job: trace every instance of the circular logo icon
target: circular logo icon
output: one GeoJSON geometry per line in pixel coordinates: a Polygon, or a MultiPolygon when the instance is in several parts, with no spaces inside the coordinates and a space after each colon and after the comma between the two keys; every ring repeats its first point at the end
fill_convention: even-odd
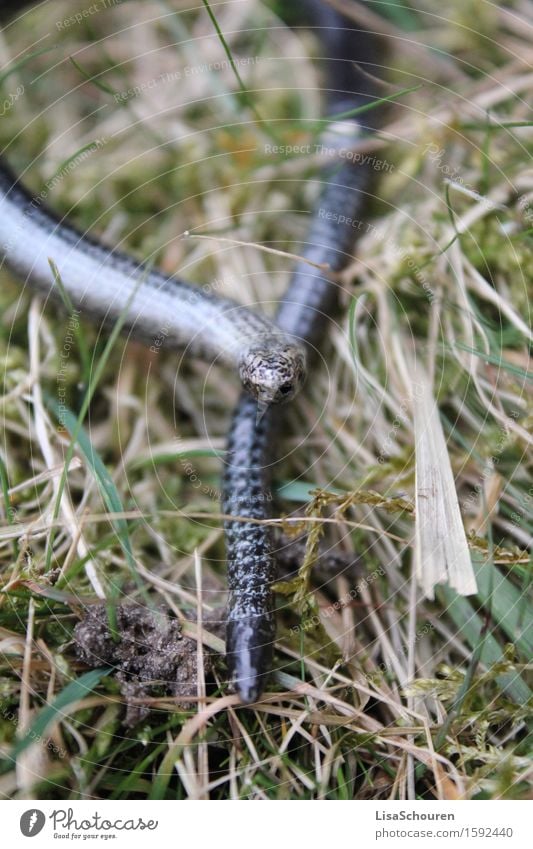
{"type": "Polygon", "coordinates": [[[45,813],[38,809],[30,809],[23,813],[20,819],[20,829],[23,835],[27,837],[33,837],[40,833],[44,826],[46,821],[45,813]]]}

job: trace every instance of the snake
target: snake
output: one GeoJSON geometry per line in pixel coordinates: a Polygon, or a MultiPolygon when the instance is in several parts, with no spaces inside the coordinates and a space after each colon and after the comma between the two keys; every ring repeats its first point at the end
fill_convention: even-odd
{"type": "MultiPolygon", "coordinates": [[[[283,418],[281,409],[271,407],[259,416],[257,401],[243,393],[234,412],[228,439],[222,493],[225,526],[229,598],[226,631],[226,651],[229,679],[244,705],[253,704],[260,697],[271,670],[276,631],[273,588],[277,574],[276,554],[271,523],[272,513],[271,476],[283,418]]],[[[279,328],[301,340],[311,352],[319,344],[327,329],[327,318],[338,310],[339,288],[334,278],[351,260],[357,224],[367,205],[373,178],[371,162],[362,159],[360,165],[347,157],[338,169],[327,169],[322,176],[323,187],[312,215],[312,222],[287,290],[277,307],[276,322],[279,328]],[[329,273],[323,273],[315,266],[327,266],[329,273]]],[[[366,110],[376,103],[376,79],[362,69],[376,63],[376,38],[361,31],[346,17],[323,2],[308,0],[304,6],[308,13],[306,24],[311,23],[326,59],[325,99],[331,120],[330,138],[336,130],[346,148],[376,130],[377,110],[366,110]],[[360,113],[365,112],[366,124],[361,123],[360,113]]]]}
{"type": "MultiPolygon", "coordinates": [[[[120,321],[122,328],[130,337],[152,346],[185,351],[188,355],[212,364],[216,362],[230,367],[238,373],[243,386],[263,408],[290,400],[299,390],[306,376],[305,351],[298,341],[282,331],[267,317],[209,291],[209,286],[196,286],[176,277],[170,277],[125,253],[108,247],[90,235],[79,232],[72,224],[56,215],[43,201],[43,193],[32,195],[11,170],[4,156],[0,156],[0,259],[30,290],[63,303],[67,297],[69,305],[91,320],[111,325],[120,321]]],[[[2,5],[2,15],[34,4],[31,0],[2,5]]]]}
{"type": "MultiPolygon", "coordinates": [[[[277,311],[275,322],[239,304],[165,273],[80,231],[28,191],[0,155],[0,256],[11,271],[35,292],[64,304],[66,294],[71,305],[92,320],[112,324],[120,320],[126,332],[147,345],[164,335],[165,345],[208,362],[220,362],[237,371],[244,389],[232,418],[228,439],[222,490],[229,598],[226,625],[226,655],[230,682],[245,706],[254,703],[260,697],[271,670],[275,638],[274,585],[276,578],[276,556],[269,519],[272,513],[271,472],[283,417],[280,406],[297,394],[305,380],[308,358],[326,333],[328,318],[338,309],[339,289],[334,276],[351,261],[354,238],[353,222],[366,206],[372,177],[370,165],[348,162],[325,171],[320,180],[323,186],[299,260],[277,311]]],[[[327,125],[348,148],[376,126],[371,119],[365,126],[354,112],[376,99],[372,77],[360,69],[375,63],[375,40],[322,0],[304,0],[299,11],[304,26],[313,28],[324,52],[327,125]]],[[[4,20],[37,0],[6,0],[0,14],[4,20]]]]}

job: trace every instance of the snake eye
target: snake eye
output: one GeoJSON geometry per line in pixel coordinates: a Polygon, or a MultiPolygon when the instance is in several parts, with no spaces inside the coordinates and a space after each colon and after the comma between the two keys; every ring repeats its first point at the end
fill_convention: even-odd
{"type": "Polygon", "coordinates": [[[279,387],[279,393],[285,396],[287,395],[293,391],[293,387],[291,383],[289,382],[288,382],[283,384],[279,387]]]}

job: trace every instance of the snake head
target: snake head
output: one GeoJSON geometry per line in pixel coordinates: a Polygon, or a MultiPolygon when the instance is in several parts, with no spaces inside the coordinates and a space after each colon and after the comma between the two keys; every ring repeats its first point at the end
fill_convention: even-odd
{"type": "Polygon", "coordinates": [[[303,349],[297,342],[281,345],[277,344],[270,347],[262,346],[254,346],[242,357],[239,368],[239,373],[244,387],[255,398],[262,407],[286,402],[294,397],[302,386],[306,372],[305,353],[303,349]]]}

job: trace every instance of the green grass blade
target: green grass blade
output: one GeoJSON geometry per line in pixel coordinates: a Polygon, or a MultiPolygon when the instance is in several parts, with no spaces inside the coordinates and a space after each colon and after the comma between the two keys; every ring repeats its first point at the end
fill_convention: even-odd
{"type": "MultiPolygon", "coordinates": [[[[371,101],[349,110],[322,118],[312,122],[315,129],[319,131],[328,125],[346,118],[351,118],[375,109],[385,103],[395,101],[407,94],[418,90],[422,88],[422,83],[414,86],[405,88],[386,96],[371,101]]],[[[302,126],[309,128],[309,122],[303,122],[302,126]]]]}
{"type": "MultiPolygon", "coordinates": [[[[90,379],[91,363],[89,348],[80,324],[78,323],[74,329],[74,334],[78,343],[84,378],[84,382],[88,384],[90,379]]],[[[72,316],[76,311],[61,278],[59,271],[54,261],[50,258],[48,261],[54,277],[54,282],[57,286],[62,300],[69,315],[72,316]]]]}
{"type": "Polygon", "coordinates": [[[24,736],[15,745],[10,756],[15,760],[34,742],[45,737],[50,726],[61,720],[65,708],[84,698],[95,689],[102,679],[110,673],[111,669],[107,668],[98,668],[89,671],[69,683],[56,697],[53,702],[45,707],[39,712],[24,736]]]}
{"type": "MultiPolygon", "coordinates": [[[[132,290],[131,294],[112,330],[101,356],[96,366],[83,400],[75,425],[71,434],[71,439],[66,452],[63,470],[59,484],[57,496],[53,514],[53,521],[57,520],[60,510],[61,501],[66,484],[68,471],[73,455],[79,432],[88,410],[93,396],[100,381],[105,367],[119,335],[125,322],[129,306],[134,297],[137,290],[150,270],[147,266],[137,284],[132,290]]],[[[46,570],[50,570],[53,551],[54,530],[51,531],[46,558],[46,570]]]]}
{"type": "Polygon", "coordinates": [[[170,462],[174,463],[182,459],[197,458],[209,458],[220,459],[224,458],[226,452],[221,450],[213,449],[192,449],[187,451],[174,451],[158,453],[155,451],[153,455],[134,460],[131,465],[132,469],[152,468],[157,465],[165,464],[170,462]]]}
{"type": "MultiPolygon", "coordinates": [[[[98,486],[105,504],[110,513],[121,513],[125,512],[121,499],[109,472],[99,455],[94,448],[87,434],[73,413],[64,406],[61,410],[57,401],[47,395],[46,400],[47,407],[52,410],[57,419],[62,421],[72,438],[79,447],[93,475],[98,486]]],[[[115,530],[132,575],[141,591],[144,586],[138,575],[128,530],[128,525],[126,519],[112,519],[111,523],[115,530]]]]}
{"type": "Polygon", "coordinates": [[[33,59],[40,56],[58,49],[56,45],[44,48],[31,52],[9,66],[5,71],[0,74],[0,85],[11,75],[21,69],[33,59]]]}
{"type": "Polygon", "coordinates": [[[444,344],[443,347],[448,350],[453,350],[453,347],[475,355],[486,362],[501,368],[519,377],[529,381],[533,381],[533,373],[512,364],[501,358],[476,349],[458,341],[454,341],[454,347],[444,344]]]}
{"type": "Polygon", "coordinates": [[[492,616],[527,661],[533,658],[533,605],[529,599],[490,562],[484,562],[474,554],[473,561],[478,587],[478,595],[485,606],[490,606],[492,616]]]}
{"type": "Polygon", "coordinates": [[[203,5],[206,10],[225,53],[240,90],[243,100],[255,117],[257,122],[268,134],[272,138],[277,141],[278,139],[277,135],[268,122],[264,120],[258,111],[253,99],[240,74],[230,48],[221,29],[216,16],[214,13],[208,0],[202,0],[203,5]]]}
{"type": "Polygon", "coordinates": [[[115,98],[117,92],[109,85],[88,72],[71,56],[69,56],[70,61],[76,69],[87,81],[92,83],[103,92],[111,95],[115,98]]]}
{"type": "Polygon", "coordinates": [[[13,524],[13,518],[10,500],[8,474],[7,469],[2,458],[0,456],[0,481],[7,520],[9,524],[13,524]]]}
{"type": "Polygon", "coordinates": [[[93,152],[99,149],[99,140],[93,140],[80,148],[60,163],[53,175],[49,178],[47,182],[50,183],[56,178],[61,176],[62,172],[65,170],[82,155],[87,152],[93,152]]]}
{"type": "MultiPolygon", "coordinates": [[[[288,481],[280,481],[275,488],[276,496],[283,499],[283,500],[305,504],[309,503],[312,499],[312,491],[317,489],[316,482],[293,480],[288,481]]],[[[338,495],[343,495],[343,490],[330,486],[321,491],[338,495]]]]}
{"type": "MultiPolygon", "coordinates": [[[[439,588],[438,592],[444,600],[446,611],[453,621],[458,631],[475,651],[479,641],[483,634],[483,622],[468,599],[459,595],[449,587],[445,586],[439,588]]],[[[498,682],[516,704],[525,704],[532,695],[528,686],[518,674],[505,673],[498,677],[498,682]]],[[[480,662],[489,667],[504,660],[504,655],[496,639],[489,632],[483,639],[483,648],[480,658],[480,662]]]]}
{"type": "Polygon", "coordinates": [[[419,29],[421,25],[420,15],[407,6],[403,0],[381,0],[379,11],[378,13],[383,17],[391,21],[405,31],[413,31],[419,29]]]}

